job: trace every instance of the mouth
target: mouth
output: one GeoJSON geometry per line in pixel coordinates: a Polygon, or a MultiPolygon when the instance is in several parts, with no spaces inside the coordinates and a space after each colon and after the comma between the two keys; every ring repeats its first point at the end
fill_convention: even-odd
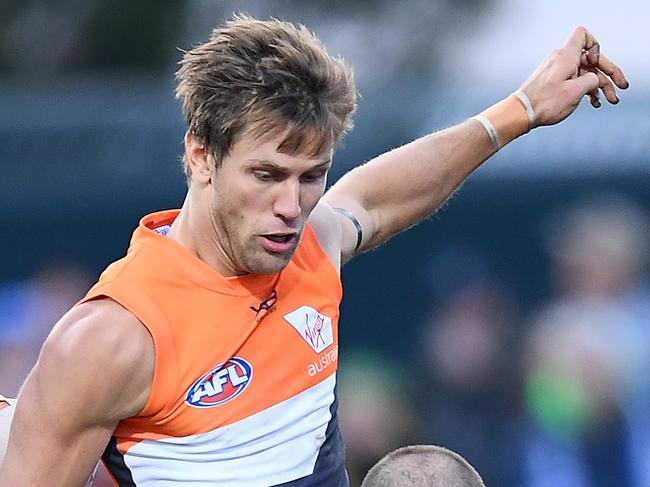
{"type": "Polygon", "coordinates": [[[267,251],[275,253],[283,253],[289,251],[295,246],[298,237],[296,233],[275,233],[273,234],[268,234],[259,236],[262,245],[267,251]]]}

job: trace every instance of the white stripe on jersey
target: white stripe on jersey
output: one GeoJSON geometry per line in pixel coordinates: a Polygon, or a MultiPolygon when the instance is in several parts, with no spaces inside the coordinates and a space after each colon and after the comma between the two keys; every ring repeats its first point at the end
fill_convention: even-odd
{"type": "Polygon", "coordinates": [[[177,487],[182,484],[194,487],[261,487],[283,483],[312,474],[319,450],[325,440],[326,428],[331,418],[330,407],[334,400],[335,373],[329,378],[293,397],[245,419],[210,432],[191,436],[158,440],[144,440],[130,448],[124,456],[125,463],[130,468],[137,487],[177,487]]]}

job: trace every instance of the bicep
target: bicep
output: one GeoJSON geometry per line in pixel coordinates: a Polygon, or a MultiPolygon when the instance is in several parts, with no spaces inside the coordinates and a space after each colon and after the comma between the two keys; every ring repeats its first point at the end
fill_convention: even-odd
{"type": "Polygon", "coordinates": [[[0,485],[24,485],[36,487],[81,486],[91,473],[120,419],[137,413],[144,407],[153,370],[153,346],[147,333],[135,318],[114,302],[91,302],[74,309],[56,326],[44,345],[36,365],[28,377],[19,395],[11,430],[7,454],[0,475],[0,485]]]}

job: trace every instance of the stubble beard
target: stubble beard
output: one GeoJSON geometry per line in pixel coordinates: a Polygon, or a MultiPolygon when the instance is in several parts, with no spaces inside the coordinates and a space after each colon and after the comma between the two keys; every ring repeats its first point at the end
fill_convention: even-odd
{"type": "Polygon", "coordinates": [[[215,209],[215,204],[211,208],[213,226],[217,234],[223,234],[221,241],[221,247],[235,267],[234,271],[240,274],[274,274],[280,272],[288,265],[296,250],[302,231],[298,233],[296,245],[289,251],[285,253],[273,253],[263,248],[258,239],[258,235],[254,233],[247,236],[241,235],[243,224],[234,215],[218,213],[215,209]]]}
{"type": "Polygon", "coordinates": [[[282,271],[288,265],[296,250],[297,246],[285,253],[272,253],[263,248],[258,242],[257,237],[253,237],[252,242],[243,253],[242,263],[248,272],[255,274],[274,274],[282,271]]]}

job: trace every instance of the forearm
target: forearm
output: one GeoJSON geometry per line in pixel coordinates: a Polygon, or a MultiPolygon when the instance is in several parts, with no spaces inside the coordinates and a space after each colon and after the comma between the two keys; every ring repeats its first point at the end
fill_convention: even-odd
{"type": "MultiPolygon", "coordinates": [[[[57,444],[52,441],[31,442],[11,441],[5,461],[0,467],[0,485],[7,487],[82,487],[86,487],[104,447],[94,439],[84,438],[78,441],[57,444]],[[42,446],[47,447],[47,450],[40,448],[42,446]],[[56,445],[56,450],[51,449],[56,445]]],[[[103,445],[108,444],[106,438],[103,445]]],[[[104,440],[105,434],[100,438],[104,440]]]]}
{"type": "Polygon", "coordinates": [[[595,108],[600,106],[598,90],[602,90],[607,100],[615,105],[618,101],[614,86],[624,89],[629,86],[621,69],[602,54],[595,38],[584,27],[578,27],[563,48],[551,52],[538,68],[515,94],[494,105],[474,119],[449,129],[424,137],[405,146],[382,155],[343,177],[325,196],[329,205],[347,208],[360,223],[363,230],[362,244],[357,250],[350,242],[355,238],[350,222],[345,228],[342,249],[343,256],[348,257],[361,250],[366,250],[376,246],[394,234],[416,223],[434,212],[465,179],[469,174],[498,149],[534,127],[559,123],[573,112],[584,95],[588,94],[595,108]]]}
{"type": "Polygon", "coordinates": [[[112,432],[112,425],[80,429],[71,429],[66,426],[72,417],[80,416],[84,413],[71,403],[71,409],[57,407],[60,398],[55,398],[49,401],[40,400],[41,394],[34,394],[38,379],[33,372],[21,391],[21,399],[16,407],[16,413],[13,418],[6,457],[0,464],[0,485],[8,487],[26,486],[69,487],[85,485],[108,441],[112,432]]]}
{"type": "MultiPolygon", "coordinates": [[[[371,231],[364,243],[363,248],[368,249],[375,247],[391,236],[417,223],[431,214],[444,203],[447,199],[477,167],[495,152],[496,148],[485,127],[476,120],[470,119],[454,127],[422,137],[406,145],[381,155],[344,176],[331,190],[328,199],[333,200],[353,197],[369,215],[372,222],[371,231]]],[[[513,107],[520,112],[512,116],[495,120],[500,134],[507,133],[507,137],[499,141],[500,147],[528,129],[524,106],[513,107]]]]}
{"type": "Polygon", "coordinates": [[[356,180],[363,183],[358,190],[361,203],[369,212],[375,222],[375,232],[368,244],[369,247],[374,247],[391,236],[417,223],[431,214],[444,203],[453,192],[478,166],[494,153],[494,148],[484,128],[474,120],[468,120],[461,124],[426,136],[397,149],[384,154],[360,168],[356,180]]]}

